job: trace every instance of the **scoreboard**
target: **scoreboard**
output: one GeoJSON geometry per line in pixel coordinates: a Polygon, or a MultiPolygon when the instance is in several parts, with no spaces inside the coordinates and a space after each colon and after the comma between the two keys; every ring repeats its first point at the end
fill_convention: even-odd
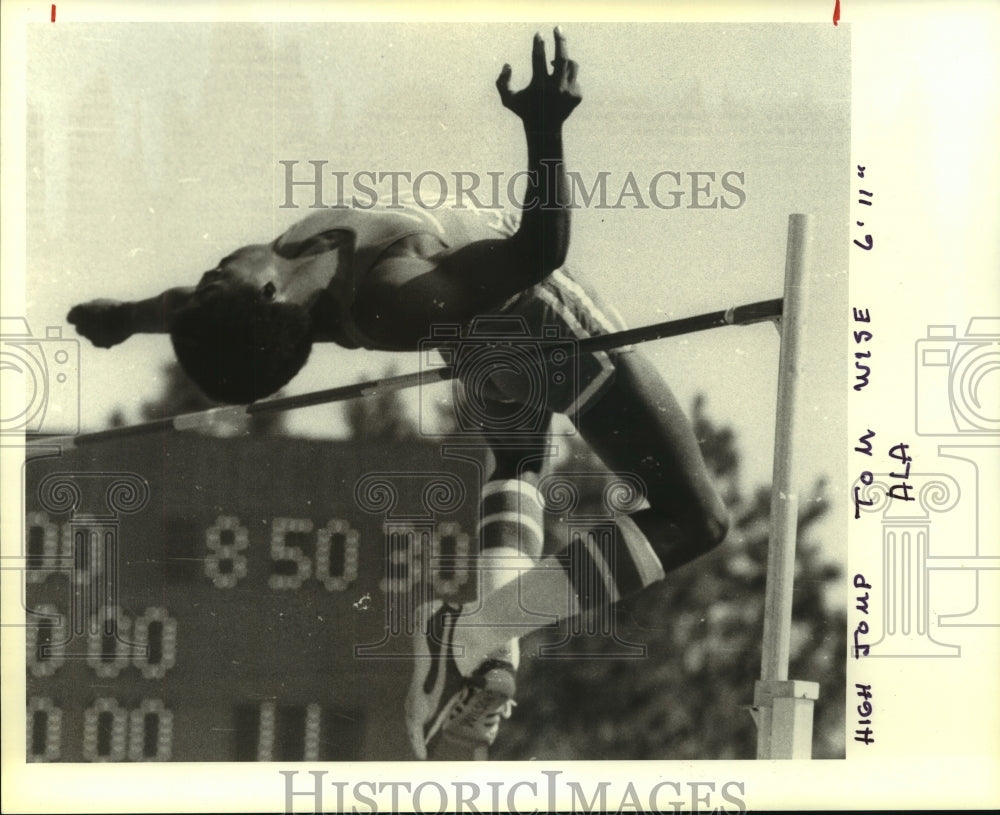
{"type": "Polygon", "coordinates": [[[412,668],[412,609],[435,596],[465,601],[477,591],[470,570],[483,457],[478,449],[447,457],[439,444],[311,440],[273,436],[221,438],[171,433],[98,444],[28,460],[25,471],[27,659],[27,753],[29,761],[185,761],[396,760],[409,759],[402,705],[412,668]]]}

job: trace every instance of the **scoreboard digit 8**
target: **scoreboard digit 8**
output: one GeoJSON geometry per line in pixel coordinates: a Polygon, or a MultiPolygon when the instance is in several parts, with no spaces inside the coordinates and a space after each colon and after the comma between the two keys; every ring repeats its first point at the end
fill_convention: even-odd
{"type": "Polygon", "coordinates": [[[398,760],[411,758],[405,736],[403,701],[411,674],[412,607],[436,596],[462,601],[476,592],[469,568],[481,468],[473,460],[443,459],[439,445],[307,440],[277,436],[222,438],[177,433],[85,446],[64,454],[33,458],[26,464],[27,755],[29,761],[271,761],[398,760]]]}

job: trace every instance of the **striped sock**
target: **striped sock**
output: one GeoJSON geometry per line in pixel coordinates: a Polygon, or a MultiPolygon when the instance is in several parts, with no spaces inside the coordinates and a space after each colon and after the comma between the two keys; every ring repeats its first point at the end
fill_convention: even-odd
{"type": "Polygon", "coordinates": [[[617,518],[617,532],[612,528],[601,528],[573,533],[569,547],[556,557],[564,570],[570,586],[570,608],[573,614],[607,609],[622,599],[632,595],[664,577],[664,572],[650,544],[638,527],[627,515],[617,518]]]}
{"type": "MultiPolygon", "coordinates": [[[[524,479],[498,479],[485,483],[481,496],[481,517],[478,530],[481,549],[479,564],[482,569],[481,588],[484,597],[513,582],[521,574],[535,566],[543,551],[544,535],[543,501],[535,485],[524,479]]],[[[518,640],[515,636],[489,654],[488,658],[509,662],[517,669],[519,662],[518,640]]]]}
{"type": "Polygon", "coordinates": [[[570,544],[563,552],[543,559],[529,571],[521,571],[491,593],[484,593],[480,607],[463,612],[466,623],[459,622],[456,631],[456,643],[462,646],[462,657],[456,660],[463,673],[470,672],[499,648],[507,645],[512,627],[520,638],[541,627],[581,614],[601,613],[623,598],[630,596],[663,578],[664,571],[649,542],[631,518],[621,515],[617,520],[617,530],[601,528],[572,535],[570,544]]]}

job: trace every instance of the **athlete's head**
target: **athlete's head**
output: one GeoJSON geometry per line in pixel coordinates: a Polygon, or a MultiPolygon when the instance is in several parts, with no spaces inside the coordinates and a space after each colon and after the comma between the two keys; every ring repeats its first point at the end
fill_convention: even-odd
{"type": "Polygon", "coordinates": [[[312,335],[309,312],[302,305],[280,301],[272,256],[267,246],[250,246],[239,250],[203,276],[191,301],[173,316],[170,327],[171,338],[179,364],[202,391],[211,399],[232,404],[246,404],[274,393],[292,379],[304,365],[311,351],[312,335]]]}

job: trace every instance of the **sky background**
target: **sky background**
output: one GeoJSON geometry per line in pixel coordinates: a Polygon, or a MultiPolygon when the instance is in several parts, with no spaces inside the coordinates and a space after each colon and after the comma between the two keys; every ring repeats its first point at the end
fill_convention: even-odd
{"type": "MultiPolygon", "coordinates": [[[[493,82],[505,60],[513,65],[515,88],[527,81],[533,24],[160,24],[31,25],[28,34],[28,202],[26,315],[36,336],[52,325],[75,337],[63,318],[73,304],[98,297],[138,300],[174,285],[188,285],[238,245],[270,240],[308,211],[309,191],[298,191],[299,210],[284,209],[283,161],[327,160],[329,170],[358,171],[518,172],[526,163],[523,135],[518,121],[499,104],[493,82]]],[[[565,126],[566,161],[588,184],[605,171],[612,201],[632,172],[643,190],[659,171],[744,174],[745,203],[737,209],[690,209],[690,190],[677,210],[637,209],[629,197],[620,209],[584,208],[575,212],[569,263],[614,304],[631,327],[781,296],[788,214],[801,211],[815,216],[802,423],[795,445],[804,477],[839,471],[840,453],[831,458],[829,440],[845,436],[846,369],[842,351],[846,329],[850,105],[850,41],[843,31],[824,25],[574,24],[565,27],[571,56],[579,62],[584,101],[565,126]]],[[[779,342],[772,325],[711,331],[644,346],[685,407],[704,392],[710,417],[736,427],[747,487],[770,480],[779,342]]],[[[166,336],[138,336],[109,352],[80,343],[82,430],[100,429],[116,409],[135,422],[142,402],[158,395],[171,349],[166,336]]],[[[417,356],[349,351],[323,345],[286,392],[298,393],[416,368],[417,356]]],[[[299,410],[288,417],[293,433],[341,436],[340,406],[299,410]]],[[[544,29],[551,59],[551,29],[544,29]]]]}

